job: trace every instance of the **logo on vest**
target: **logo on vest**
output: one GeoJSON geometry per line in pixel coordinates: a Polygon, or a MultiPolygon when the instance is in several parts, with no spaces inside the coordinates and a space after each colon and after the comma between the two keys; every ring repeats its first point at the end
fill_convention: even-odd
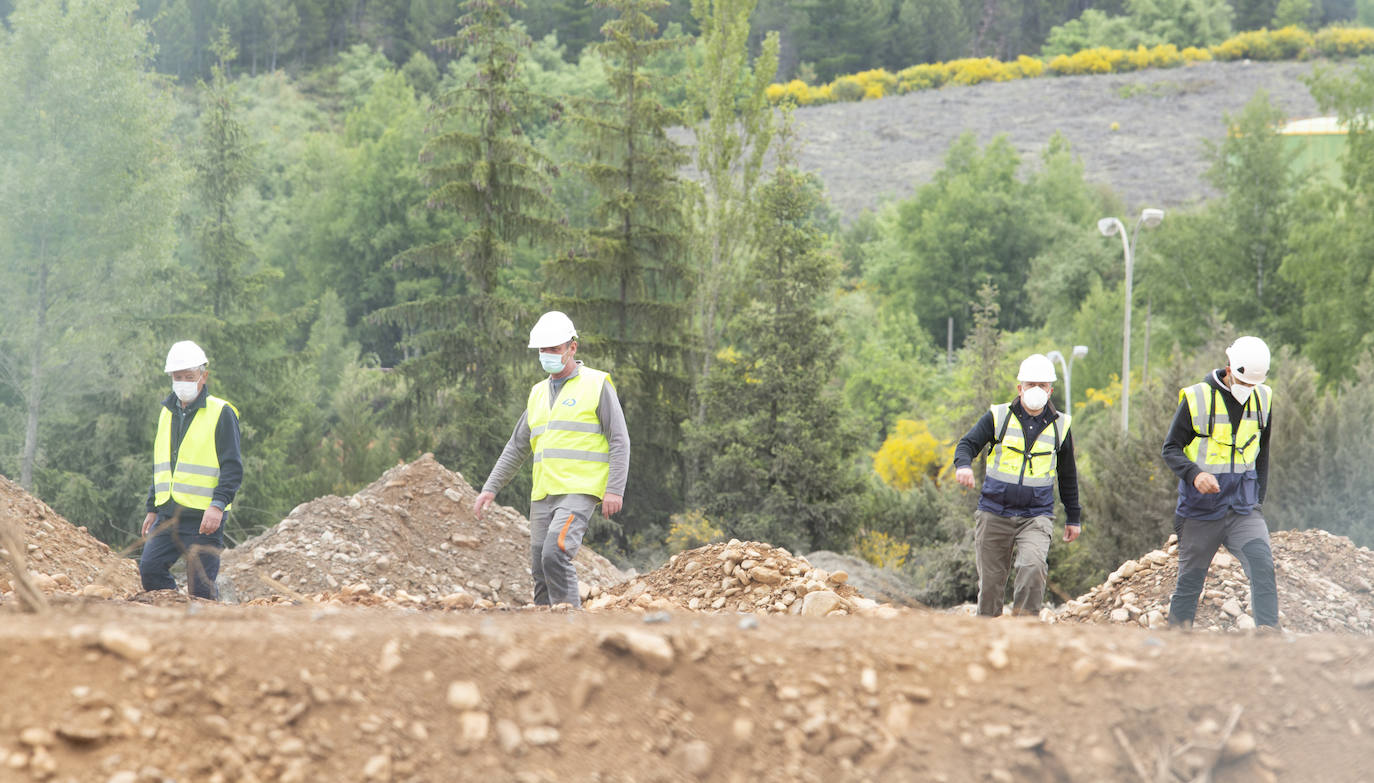
{"type": "Polygon", "coordinates": [[[560,403],[565,406],[572,407],[576,405],[576,398],[570,398],[565,400],[560,403]]]}

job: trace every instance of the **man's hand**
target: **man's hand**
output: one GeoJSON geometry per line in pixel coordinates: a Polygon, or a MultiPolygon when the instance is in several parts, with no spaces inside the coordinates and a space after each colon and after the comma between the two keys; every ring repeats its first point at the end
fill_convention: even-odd
{"type": "Polygon", "coordinates": [[[955,477],[958,483],[963,486],[970,489],[974,487],[974,473],[972,467],[961,467],[956,469],[955,477]]]}
{"type": "Polygon", "coordinates": [[[1071,542],[1075,540],[1079,537],[1081,530],[1081,525],[1077,524],[1066,524],[1063,536],[1063,540],[1066,542],[1071,542]]]}
{"type": "Polygon", "coordinates": [[[494,501],[495,493],[487,491],[483,491],[477,497],[474,503],[473,510],[474,517],[479,520],[483,518],[486,508],[494,501]]]}
{"type": "Polygon", "coordinates": [[[200,534],[205,535],[213,535],[220,527],[224,513],[223,509],[214,506],[210,506],[203,514],[199,530],[200,534]]]}
{"type": "Polygon", "coordinates": [[[141,535],[146,538],[148,535],[157,518],[156,512],[148,512],[145,517],[144,521],[142,525],[141,535]]]}
{"type": "Polygon", "coordinates": [[[602,499],[602,513],[607,517],[611,516],[620,511],[623,506],[623,496],[607,492],[602,499]]]}
{"type": "Polygon", "coordinates": [[[1206,472],[1200,472],[1195,477],[1193,481],[1193,486],[1200,492],[1204,494],[1214,494],[1219,493],[1220,489],[1218,482],[1215,476],[1206,472]]]}

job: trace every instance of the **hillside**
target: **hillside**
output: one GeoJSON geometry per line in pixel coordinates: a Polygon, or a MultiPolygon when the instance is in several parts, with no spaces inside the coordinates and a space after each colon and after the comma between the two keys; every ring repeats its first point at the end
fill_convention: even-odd
{"type": "Polygon", "coordinates": [[[1181,207],[1216,194],[1204,180],[1206,168],[1204,141],[1224,138],[1226,114],[1236,116],[1259,89],[1267,90],[1273,102],[1293,118],[1312,116],[1319,110],[1302,80],[1317,63],[1211,62],[1181,68],[1106,75],[1040,78],[918,92],[871,101],[802,108],[794,112],[801,167],[824,180],[833,206],[846,220],[895,197],[905,198],[939,171],[949,145],[963,132],[972,131],[983,144],[1004,132],[1028,165],[1037,165],[1038,157],[1055,131],[1063,132],[1085,164],[1087,180],[1107,184],[1125,200],[1128,209],[1181,207]]]}

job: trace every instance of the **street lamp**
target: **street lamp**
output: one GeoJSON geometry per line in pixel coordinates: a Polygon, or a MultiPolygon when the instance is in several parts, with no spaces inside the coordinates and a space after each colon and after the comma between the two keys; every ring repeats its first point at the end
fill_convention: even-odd
{"type": "Polygon", "coordinates": [[[1142,210],[1129,241],[1123,224],[1117,217],[1106,217],[1098,221],[1098,229],[1103,236],[1109,237],[1119,233],[1122,238],[1125,262],[1125,292],[1122,378],[1122,430],[1124,436],[1128,431],[1130,372],[1130,350],[1131,310],[1134,252],[1141,224],[1151,227],[1159,225],[1165,215],[1162,209],[1147,208],[1142,210]]]}
{"type": "Polygon", "coordinates": [[[1071,398],[1071,368],[1074,359],[1086,357],[1089,349],[1087,345],[1075,345],[1066,364],[1063,354],[1056,350],[1052,350],[1047,354],[1048,358],[1059,363],[1063,372],[1065,380],[1065,405],[1067,414],[1072,415],[1071,398]]]}

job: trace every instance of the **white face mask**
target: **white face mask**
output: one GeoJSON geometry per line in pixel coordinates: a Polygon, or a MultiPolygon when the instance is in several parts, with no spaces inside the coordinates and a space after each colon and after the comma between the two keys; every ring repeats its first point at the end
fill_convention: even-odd
{"type": "Polygon", "coordinates": [[[199,381],[173,381],[172,386],[173,392],[183,404],[189,403],[196,399],[199,393],[199,381]]]}
{"type": "Polygon", "coordinates": [[[539,352],[539,360],[544,371],[550,374],[557,374],[563,371],[565,367],[565,362],[563,354],[559,353],[549,353],[539,352]]]}
{"type": "Polygon", "coordinates": [[[1230,390],[1234,398],[1239,402],[1244,404],[1253,391],[1254,386],[1246,386],[1238,383],[1230,386],[1230,390]]]}
{"type": "Polygon", "coordinates": [[[1044,408],[1048,401],[1050,395],[1043,388],[1037,387],[1030,387],[1021,392],[1021,398],[1024,408],[1028,411],[1038,411],[1044,408]]]}

